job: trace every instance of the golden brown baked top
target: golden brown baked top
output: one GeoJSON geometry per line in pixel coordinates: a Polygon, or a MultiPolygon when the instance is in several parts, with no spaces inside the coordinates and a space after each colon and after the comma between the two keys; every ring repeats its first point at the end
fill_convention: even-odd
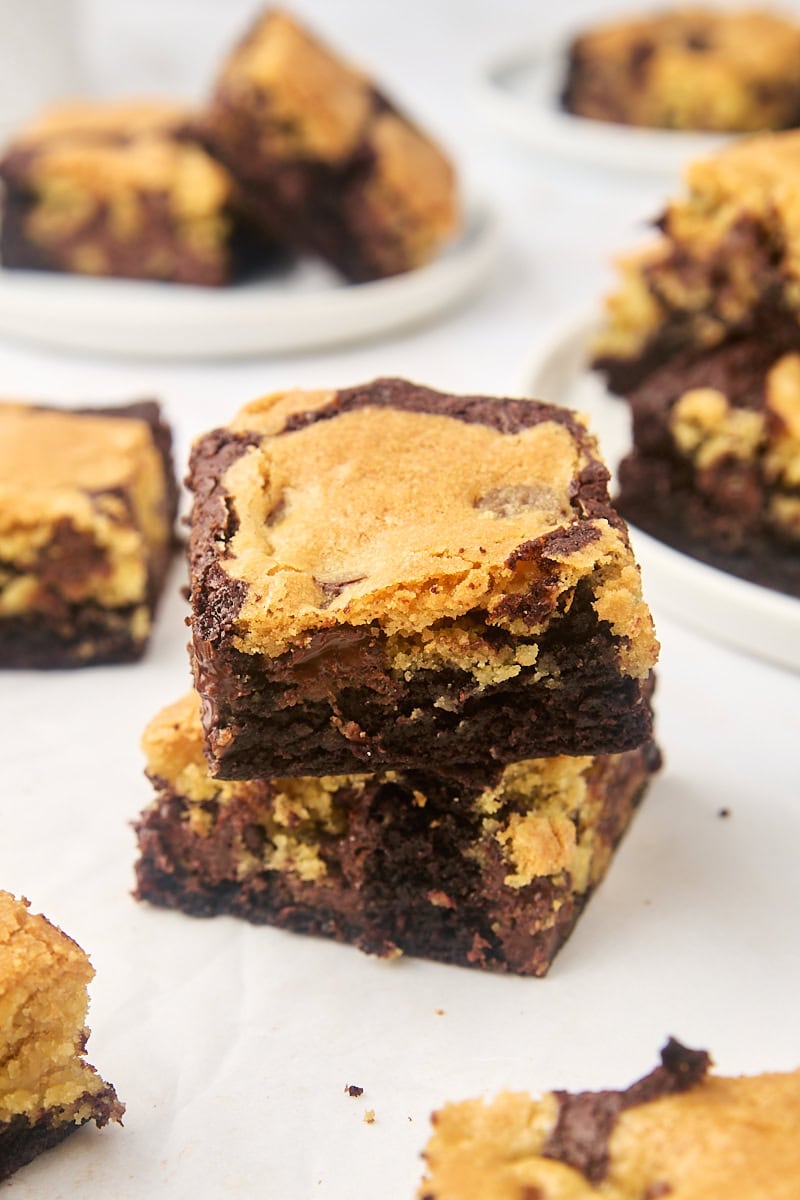
{"type": "Polygon", "coordinates": [[[238,109],[255,114],[258,124],[256,149],[274,160],[316,160],[332,166],[344,164],[357,153],[373,157],[374,165],[366,186],[367,202],[375,218],[392,222],[392,239],[410,241],[408,266],[424,259],[434,247],[453,232],[460,220],[454,166],[434,141],[378,95],[374,82],[365,73],[353,67],[282,9],[267,9],[222,66],[215,96],[224,109],[238,109]]]}
{"type": "Polygon", "coordinates": [[[758,9],[725,12],[714,8],[683,7],[604,24],[579,35],[573,49],[587,75],[576,83],[575,110],[589,116],[647,126],[705,130],[755,131],[794,125],[800,115],[800,25],[786,16],[758,9]]]}
{"type": "Polygon", "coordinates": [[[269,124],[263,133],[270,144],[287,155],[307,156],[333,162],[350,156],[361,140],[373,106],[371,82],[366,75],[347,64],[285,11],[276,9],[265,11],[223,65],[219,82],[231,99],[248,101],[255,87],[269,96],[269,124]]]}
{"type": "Polygon", "coordinates": [[[172,532],[164,464],[148,421],[128,415],[108,415],[42,408],[19,402],[0,402],[0,561],[15,567],[9,576],[0,570],[0,615],[10,615],[39,606],[43,591],[56,587],[70,603],[92,598],[109,606],[146,602],[150,557],[169,542],[172,532]],[[91,541],[98,552],[81,572],[62,572],[42,583],[43,559],[52,540],[67,525],[73,534],[91,541]]]}
{"type": "Polygon", "coordinates": [[[634,1105],[617,1115],[608,1144],[608,1167],[604,1178],[592,1184],[578,1168],[541,1154],[555,1128],[559,1110],[558,1093],[548,1093],[538,1100],[524,1093],[503,1092],[491,1102],[475,1100],[447,1104],[433,1116],[434,1130],[426,1151],[427,1175],[418,1192],[419,1200],[654,1200],[722,1200],[723,1196],[744,1200],[796,1200],[800,1173],[800,1070],[791,1073],[732,1078],[710,1076],[686,1092],[634,1105]]]}
{"type": "MultiPolygon", "coordinates": [[[[33,1123],[47,1113],[51,1121],[79,1122],[93,1115],[92,1097],[110,1089],[83,1058],[86,1037],[87,985],[95,974],[83,950],[71,939],[42,916],[29,913],[28,901],[0,891],[0,1124],[20,1114],[33,1123]]],[[[118,1120],[123,1110],[114,1097],[115,1105],[108,1115],[118,1120]]]]}
{"type": "MultiPolygon", "coordinates": [[[[245,652],[278,655],[309,630],[377,623],[387,635],[422,635],[438,622],[465,619],[472,611],[485,611],[487,622],[517,632],[536,632],[535,622],[520,631],[503,613],[502,597],[527,591],[546,568],[516,550],[535,539],[572,529],[574,537],[551,545],[548,570],[558,575],[557,593],[569,594],[583,576],[593,578],[596,611],[625,642],[623,657],[629,674],[647,674],[657,653],[649,613],[641,598],[639,574],[624,532],[603,516],[589,517],[576,497],[582,473],[600,469],[595,441],[570,414],[525,402],[479,401],[501,414],[515,404],[527,420],[512,432],[478,421],[461,419],[436,408],[459,400],[391,379],[345,393],[296,391],[269,395],[246,406],[233,420],[225,437],[242,436],[242,452],[223,473],[220,486],[238,523],[218,563],[228,577],[247,584],[233,639],[245,652]],[[411,393],[433,411],[397,407],[411,393]],[[355,407],[338,404],[346,394],[355,397],[355,407]]],[[[435,638],[429,648],[432,663],[444,647],[435,638]]]]}
{"type": "Polygon", "coordinates": [[[0,483],[29,491],[53,492],[66,488],[97,491],[129,486],[153,445],[152,433],[146,421],[123,416],[113,416],[61,409],[42,408],[22,402],[0,402],[0,483]]]}
{"type": "Polygon", "coordinates": [[[228,202],[233,188],[229,174],[197,142],[179,134],[192,115],[186,109],[163,102],[86,102],[78,102],[49,109],[20,131],[5,151],[2,167],[6,176],[35,190],[43,201],[74,206],[76,189],[102,199],[116,198],[121,190],[162,194],[176,219],[188,219],[215,213],[228,202]]]}

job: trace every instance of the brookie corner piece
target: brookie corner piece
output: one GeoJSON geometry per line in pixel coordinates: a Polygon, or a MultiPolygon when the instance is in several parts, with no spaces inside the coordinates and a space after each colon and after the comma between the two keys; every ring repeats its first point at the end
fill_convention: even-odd
{"type": "Polygon", "coordinates": [[[4,269],[34,269],[216,286],[230,281],[239,269],[264,258],[267,251],[238,213],[235,185],[229,174],[189,132],[190,112],[171,105],[157,102],[86,102],[54,107],[17,134],[0,161],[0,176],[5,186],[0,249],[4,269]]]}
{"type": "Polygon", "coordinates": [[[454,234],[460,221],[455,172],[436,143],[406,118],[377,89],[368,77],[346,63],[283,10],[270,8],[261,15],[224,63],[200,128],[211,149],[236,179],[244,205],[269,233],[299,249],[319,254],[354,282],[399,274],[430,261],[454,234]]]}
{"type": "Polygon", "coordinates": [[[545,974],[603,876],[660,759],[652,743],[619,756],[533,760],[446,775],[431,770],[246,781],[222,781],[211,778],[203,756],[198,697],[192,694],[158,714],[146,729],[143,744],[156,796],[137,822],[140,855],[136,868],[139,899],[197,916],[232,914],[248,920],[352,943],[365,951],[390,958],[400,953],[469,967],[539,976],[545,974]]]}
{"type": "Polygon", "coordinates": [[[725,1196],[744,1200],[795,1200],[800,1176],[800,1071],[739,1077],[709,1075],[709,1054],[687,1049],[671,1038],[661,1053],[661,1065],[626,1090],[574,1093],[551,1091],[537,1099],[525,1093],[502,1092],[494,1101],[471,1100],[446,1104],[432,1116],[434,1130],[425,1151],[426,1176],[417,1193],[418,1200],[646,1200],[720,1200],[725,1196]]]}
{"type": "Polygon", "coordinates": [[[198,440],[193,450],[190,485],[195,492],[190,539],[193,659],[212,771],[222,778],[257,778],[474,764],[556,755],[616,753],[640,745],[651,736],[648,679],[658,649],[624,524],[607,501],[607,473],[593,439],[572,412],[532,401],[446,395],[399,380],[381,380],[338,392],[291,392],[268,396],[245,407],[231,424],[198,440]]]}
{"type": "Polygon", "coordinates": [[[683,366],[729,342],[752,337],[772,347],[775,358],[800,346],[800,283],[797,266],[800,226],[796,197],[800,181],[800,131],[745,138],[689,165],[686,175],[687,193],[670,201],[660,222],[662,234],[656,241],[621,260],[619,286],[607,297],[605,317],[591,347],[593,365],[605,375],[611,390],[623,396],[641,384],[651,372],[669,362],[683,366]]]}
{"type": "Polygon", "coordinates": [[[125,1110],[114,1090],[85,1059],[87,987],[95,973],[80,946],[42,916],[29,913],[28,903],[0,890],[0,1182],[91,1120],[101,1127],[111,1121],[120,1122],[125,1110]]]}
{"type": "Polygon", "coordinates": [[[610,21],[579,34],[571,44],[562,102],[567,111],[586,118],[633,126],[694,131],[743,132],[791,128],[800,122],[800,25],[783,15],[764,11],[725,12],[708,7],[692,6],[610,21]]]}
{"type": "Polygon", "coordinates": [[[171,456],[171,435],[155,401],[143,402],[100,409],[57,409],[16,402],[0,402],[0,668],[49,668],[132,661],[144,653],[171,556],[177,495],[171,456]]]}

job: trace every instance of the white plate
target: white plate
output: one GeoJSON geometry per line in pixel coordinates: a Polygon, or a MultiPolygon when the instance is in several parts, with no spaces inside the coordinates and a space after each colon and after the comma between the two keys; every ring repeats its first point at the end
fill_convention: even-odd
{"type": "MultiPolygon", "coordinates": [[[[631,537],[642,569],[646,592],[653,604],[705,634],[779,664],[800,671],[800,600],[737,578],[676,551],[633,527],[631,537]]],[[[585,319],[577,320],[557,334],[535,368],[530,371],[524,383],[526,390],[539,398],[587,412],[612,472],[631,445],[627,404],[609,393],[598,375],[586,370],[586,347],[594,322],[585,319]]]]}
{"type": "Polygon", "coordinates": [[[479,86],[479,99],[486,114],[498,127],[531,149],[568,158],[587,165],[608,167],[650,175],[675,175],[691,160],[713,152],[731,138],[721,135],[638,128],[578,117],[565,112],[560,106],[559,99],[567,64],[567,43],[562,42],[548,45],[537,45],[510,55],[492,64],[485,70],[479,86]]]}
{"type": "Polygon", "coordinates": [[[423,267],[388,279],[357,285],[344,284],[325,264],[304,260],[288,272],[229,287],[211,289],[171,284],[82,277],[40,272],[0,271],[0,332],[59,347],[105,353],[193,359],[295,352],[363,340],[424,322],[469,298],[485,280],[497,257],[498,231],[494,215],[484,206],[470,208],[464,232],[438,259],[423,267]]]}

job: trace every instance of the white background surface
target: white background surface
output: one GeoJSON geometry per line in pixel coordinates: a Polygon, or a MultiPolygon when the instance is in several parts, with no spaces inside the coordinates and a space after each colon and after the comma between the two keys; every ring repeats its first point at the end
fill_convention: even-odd
{"type": "MultiPolygon", "coordinates": [[[[798,676],[706,641],[666,619],[652,599],[662,642],[657,724],[667,763],[609,874],[547,980],[501,978],[419,962],[381,963],[348,948],[224,920],[203,922],[136,905],[130,897],[134,841],[129,824],[150,798],[137,744],[144,722],[188,687],[178,572],[149,656],[141,665],[71,674],[0,675],[0,885],[28,897],[89,949],[98,974],[92,989],[90,1056],[128,1104],[124,1130],[84,1131],[0,1187],[16,1200],[266,1197],[410,1197],[419,1178],[429,1112],[442,1101],[511,1088],[623,1085],[649,1068],[668,1033],[710,1048],[724,1073],[800,1066],[800,958],[795,919],[799,903],[798,676]],[[365,1087],[359,1101],[343,1094],[347,1083],[365,1087]],[[367,1107],[377,1113],[374,1126],[361,1121],[367,1107]]],[[[285,386],[347,385],[390,372],[458,390],[514,393],[527,367],[570,313],[589,309],[611,281],[608,258],[638,238],[664,198],[659,184],[530,156],[480,122],[471,101],[479,65],[543,26],[576,22],[605,4],[456,0],[359,3],[354,0],[308,0],[296,6],[333,40],[369,65],[449,142],[470,181],[494,202],[505,223],[505,248],[495,276],[476,303],[430,328],[356,350],[242,363],[182,365],[70,356],[0,342],[2,392],[68,402],[160,394],[177,431],[180,464],[190,440],[260,392],[285,386]]],[[[104,92],[160,90],[199,94],[218,45],[241,25],[250,3],[90,0],[90,78],[104,92]]]]}

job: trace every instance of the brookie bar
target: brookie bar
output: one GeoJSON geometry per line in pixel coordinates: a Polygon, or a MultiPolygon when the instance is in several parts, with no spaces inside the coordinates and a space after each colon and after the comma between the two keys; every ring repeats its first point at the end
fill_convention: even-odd
{"type": "Polygon", "coordinates": [[[583,117],[628,125],[668,129],[729,132],[777,130],[793,127],[800,122],[800,25],[781,14],[755,10],[726,12],[704,6],[681,7],[651,14],[609,21],[579,34],[569,48],[569,64],[562,99],[565,109],[583,117]]]}
{"type": "Polygon", "coordinates": [[[351,280],[362,281],[393,275],[421,265],[433,258],[458,228],[459,208],[453,167],[437,145],[405,117],[376,88],[367,76],[352,68],[283,10],[265,10],[222,65],[213,96],[199,127],[209,146],[238,182],[242,202],[267,233],[295,247],[321,255],[351,280]]]}
{"type": "Polygon", "coordinates": [[[0,403],[0,667],[62,667],[136,659],[144,652],[171,555],[177,494],[171,459],[171,436],[154,401],[98,409],[55,409],[20,403],[0,403]]]}
{"type": "Polygon", "coordinates": [[[633,418],[633,448],[619,465],[619,510],[635,525],[686,553],[753,582],[800,596],[800,352],[777,353],[769,338],[750,338],[729,343],[690,363],[664,364],[628,396],[633,418]]]}
{"type": "Polygon", "coordinates": [[[662,234],[657,241],[621,261],[619,286],[608,296],[605,318],[592,344],[593,365],[604,373],[612,390],[623,396],[639,385],[652,371],[669,362],[688,363],[729,341],[750,337],[766,341],[780,352],[800,349],[800,218],[795,200],[800,182],[800,131],[744,138],[712,156],[692,163],[687,172],[688,195],[670,201],[660,223],[662,234]]]}
{"type": "Polygon", "coordinates": [[[161,712],[150,724],[143,739],[148,771],[158,794],[137,823],[140,855],[137,865],[138,898],[201,917],[227,913],[300,932],[335,938],[384,957],[403,953],[462,965],[532,975],[544,975],[602,877],[659,760],[653,744],[617,756],[531,760],[446,776],[428,771],[385,771],[372,774],[225,782],[211,778],[203,756],[198,697],[192,694],[161,712]]]}
{"type": "Polygon", "coordinates": [[[0,247],[3,268],[56,270],[97,276],[114,276],[215,286],[229,281],[240,269],[265,255],[265,246],[258,246],[251,230],[238,214],[234,184],[228,172],[188,133],[189,113],[172,105],[157,103],[84,103],[61,106],[48,111],[15,137],[0,163],[0,176],[5,186],[0,247]]]}
{"type": "Polygon", "coordinates": [[[399,380],[380,380],[365,386],[339,391],[279,393],[247,405],[230,425],[198,439],[192,455],[190,485],[195,493],[190,541],[193,658],[212,772],[222,778],[260,778],[451,766],[567,754],[613,754],[640,745],[651,736],[648,678],[658,650],[624,524],[607,501],[607,472],[585,427],[570,411],[532,401],[446,395],[399,380]]]}

